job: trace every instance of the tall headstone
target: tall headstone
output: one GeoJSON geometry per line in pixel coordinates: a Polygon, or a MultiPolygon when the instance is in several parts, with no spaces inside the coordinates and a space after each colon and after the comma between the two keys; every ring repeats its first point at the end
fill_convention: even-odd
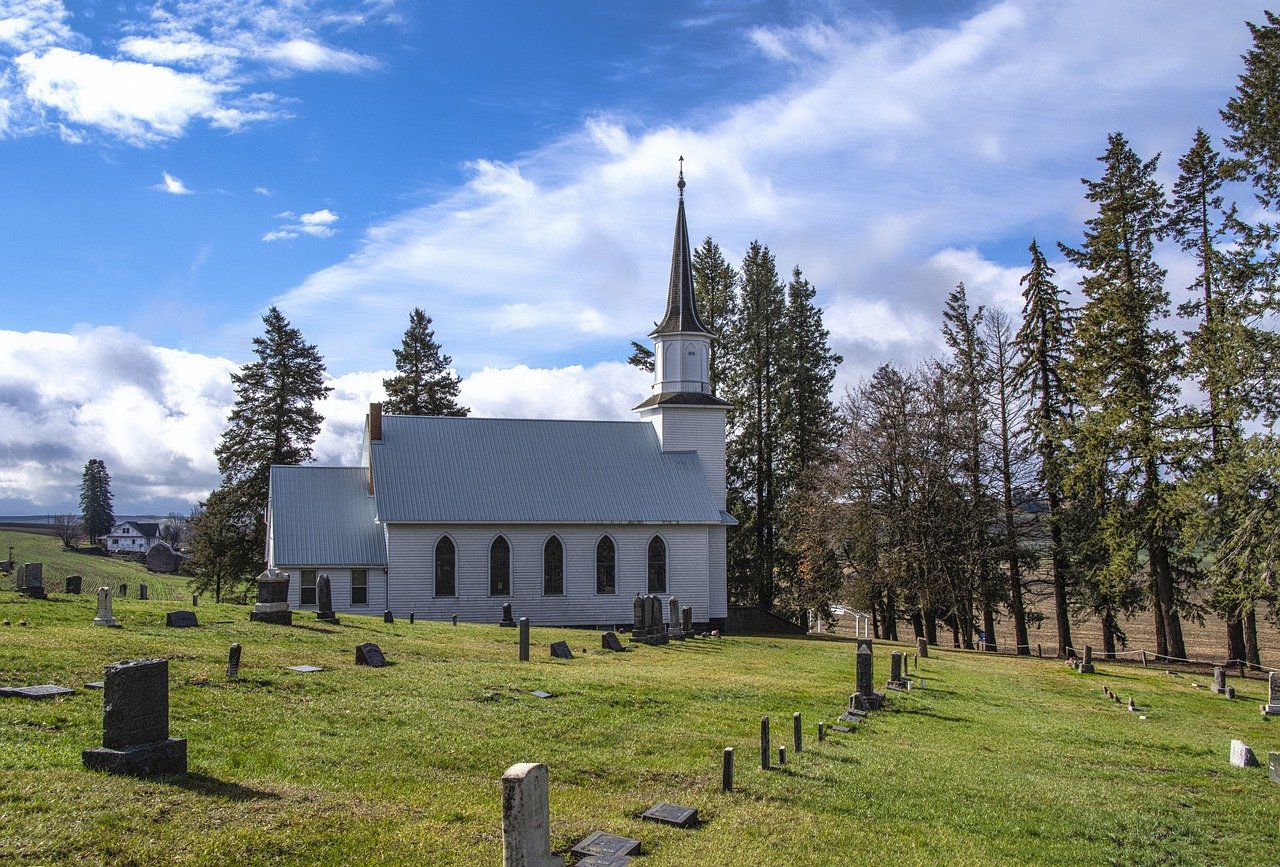
{"type": "Polygon", "coordinates": [[[528,617],[522,617],[519,621],[519,660],[523,662],[529,661],[530,657],[530,626],[528,617]]]}
{"type": "Polygon", "coordinates": [[[316,579],[317,620],[335,624],[339,622],[333,609],[331,580],[327,573],[320,573],[316,579]]]}
{"type": "Polygon", "coordinates": [[[1280,673],[1273,671],[1269,673],[1268,682],[1268,700],[1267,704],[1261,706],[1261,711],[1264,716],[1280,716],[1280,673]]]}
{"type": "Polygon", "coordinates": [[[1083,674],[1090,674],[1095,673],[1093,662],[1093,653],[1091,645],[1087,644],[1084,647],[1083,658],[1077,670],[1083,674]]]}
{"type": "Polygon", "coordinates": [[[762,770],[770,770],[771,766],[770,723],[770,717],[764,716],[761,720],[760,738],[761,754],[761,766],[762,770]]]}
{"type": "Polygon", "coordinates": [[[78,595],[82,593],[82,576],[78,575],[71,575],[66,577],[65,582],[65,593],[73,595],[78,595]]]}
{"type": "Polygon", "coordinates": [[[917,640],[917,657],[922,658],[928,658],[928,644],[927,639],[923,637],[919,637],[917,640]]]}
{"type": "Polygon", "coordinates": [[[119,587],[119,594],[120,598],[127,598],[127,583],[121,583],[119,587]]]}
{"type": "MultiPolygon", "coordinates": [[[[509,767],[502,777],[503,803],[503,867],[564,867],[564,857],[551,855],[550,844],[549,784],[547,766],[541,763],[521,763],[509,767]]],[[[523,624],[528,618],[521,618],[523,624]]]]}
{"type": "Polygon", "coordinates": [[[515,627],[515,622],[513,619],[511,602],[502,604],[502,618],[499,626],[508,627],[515,627]]]}
{"type": "MultiPolygon", "coordinates": [[[[734,760],[734,747],[726,747],[723,751],[722,776],[722,791],[729,792],[733,790],[734,760]]],[[[1280,754],[1271,754],[1274,757],[1280,754]]]]}
{"type": "Polygon", "coordinates": [[[798,754],[803,749],[802,726],[802,717],[801,712],[793,712],[793,740],[794,752],[798,754]]]}
{"type": "Polygon", "coordinates": [[[1269,780],[1274,783],[1280,783],[1280,752],[1270,752],[1268,765],[1269,775],[1269,780]]]}
{"type": "Polygon", "coordinates": [[[865,643],[861,642],[857,653],[856,672],[856,687],[858,694],[866,698],[874,693],[873,676],[873,653],[869,642],[865,643]]]}
{"type": "Polygon", "coordinates": [[[26,564],[21,564],[16,567],[15,574],[15,589],[20,594],[25,593],[26,587],[26,564]]]}
{"type": "Polygon", "coordinates": [[[99,587],[97,595],[98,599],[97,613],[93,622],[94,626],[110,627],[119,628],[121,624],[113,617],[112,600],[112,593],[110,587],[99,587]]]}
{"type": "Polygon", "coordinates": [[[139,599],[144,601],[149,599],[149,586],[145,583],[139,583],[139,599]]]}
{"type": "Polygon", "coordinates": [[[637,592],[633,600],[633,634],[642,633],[646,626],[646,604],[644,598],[637,592]]]}
{"type": "Polygon", "coordinates": [[[681,610],[681,627],[686,636],[690,637],[694,635],[693,622],[693,610],[691,606],[683,606],[681,610]]]}
{"type": "Polygon", "coordinates": [[[144,777],[155,774],[182,774],[187,772],[186,740],[169,738],[168,661],[164,659],[146,659],[116,663],[105,668],[103,746],[82,751],[82,760],[87,768],[144,777]]]}
{"type": "Polygon", "coordinates": [[[903,660],[904,654],[899,651],[892,651],[890,660],[891,664],[891,671],[888,686],[895,689],[902,689],[906,687],[906,682],[903,673],[903,660]]]}
{"type": "Polygon", "coordinates": [[[1224,667],[1220,666],[1215,666],[1213,676],[1213,684],[1212,689],[1214,693],[1221,694],[1226,694],[1226,671],[1224,667]]]}
{"type": "Polygon", "coordinates": [[[289,573],[273,568],[269,568],[258,575],[256,579],[258,592],[258,600],[250,614],[251,620],[279,625],[292,626],[292,614],[288,606],[289,573]]]}
{"type": "Polygon", "coordinates": [[[237,679],[240,666],[242,649],[240,643],[233,643],[230,647],[228,656],[227,675],[227,679],[237,679]]]}
{"type": "Polygon", "coordinates": [[[384,623],[389,624],[394,624],[394,615],[391,609],[385,609],[383,615],[384,623]]]}
{"type": "Polygon", "coordinates": [[[23,591],[28,598],[39,599],[46,599],[47,595],[43,582],[43,563],[28,563],[24,565],[25,579],[25,587],[23,591]]]}
{"type": "Polygon", "coordinates": [[[668,608],[669,634],[673,637],[679,639],[684,639],[684,634],[681,627],[679,602],[676,596],[671,596],[668,600],[668,608]]]}

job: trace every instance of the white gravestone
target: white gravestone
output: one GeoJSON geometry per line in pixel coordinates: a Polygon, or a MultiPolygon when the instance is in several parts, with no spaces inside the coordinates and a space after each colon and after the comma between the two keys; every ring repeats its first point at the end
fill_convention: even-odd
{"type": "Polygon", "coordinates": [[[548,780],[547,765],[540,763],[520,763],[510,767],[503,776],[503,867],[564,867],[564,857],[551,855],[548,780]]]}

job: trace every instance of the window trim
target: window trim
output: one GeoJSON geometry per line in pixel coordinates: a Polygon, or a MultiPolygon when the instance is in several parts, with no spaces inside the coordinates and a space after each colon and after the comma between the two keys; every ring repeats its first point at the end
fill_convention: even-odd
{"type": "Polygon", "coordinates": [[[432,594],[433,598],[457,599],[458,595],[457,580],[457,555],[458,547],[456,541],[447,533],[440,536],[433,547],[432,564],[432,594]],[[453,550],[453,573],[452,577],[453,587],[453,593],[444,594],[439,592],[439,577],[438,570],[440,545],[445,541],[449,542],[453,550]]]}
{"type": "Polygon", "coordinates": [[[646,547],[646,582],[647,592],[651,594],[668,594],[669,578],[669,547],[661,533],[656,533],[650,539],[646,547]],[[662,588],[656,588],[652,587],[652,557],[651,550],[655,541],[662,544],[662,588]]]}
{"type": "Polygon", "coordinates": [[[565,596],[566,548],[563,540],[557,533],[551,533],[544,541],[542,548],[542,596],[561,597],[565,596]],[[559,578],[560,588],[559,592],[548,592],[547,587],[547,548],[553,539],[558,543],[560,550],[560,573],[559,578]]]}
{"type": "Polygon", "coordinates": [[[299,607],[314,607],[318,605],[318,569],[300,569],[299,586],[299,607]],[[311,601],[305,601],[304,592],[309,589],[311,592],[311,601]],[[310,573],[311,583],[309,588],[306,583],[308,577],[307,573],[310,573]]]}
{"type": "Polygon", "coordinates": [[[595,548],[594,562],[595,594],[600,595],[616,596],[618,592],[618,546],[616,541],[609,533],[604,533],[598,538],[595,548]],[[600,577],[600,545],[607,540],[612,548],[612,589],[601,590],[600,577]]]}
{"type": "Polygon", "coordinates": [[[489,546],[488,567],[488,582],[489,596],[495,598],[508,598],[512,596],[512,568],[513,550],[509,539],[504,534],[498,533],[491,541],[489,546]],[[494,593],[494,549],[500,539],[506,545],[506,591],[494,593]]]}
{"type": "Polygon", "coordinates": [[[350,576],[349,584],[351,603],[352,606],[362,605],[366,606],[369,605],[369,568],[353,568],[349,570],[350,576]],[[356,578],[356,572],[364,572],[364,579],[363,586],[365,598],[363,602],[355,602],[356,578]]]}

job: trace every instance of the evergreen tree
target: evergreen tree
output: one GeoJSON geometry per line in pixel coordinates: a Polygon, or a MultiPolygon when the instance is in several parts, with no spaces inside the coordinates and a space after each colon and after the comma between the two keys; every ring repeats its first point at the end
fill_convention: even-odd
{"type": "Polygon", "coordinates": [[[386,413],[419,416],[466,416],[470,410],[457,402],[461,378],[450,372],[451,357],[443,354],[431,328],[432,320],[421,308],[414,308],[410,315],[410,324],[403,336],[402,348],[394,351],[397,375],[383,380],[387,396],[384,406],[386,413]]]}
{"type": "Polygon", "coordinates": [[[1053,281],[1054,273],[1034,239],[1030,245],[1031,269],[1020,280],[1024,296],[1023,319],[1017,338],[1021,358],[1018,373],[1030,396],[1029,436],[1039,458],[1039,480],[1044,492],[1050,544],[1050,565],[1059,656],[1064,659],[1072,646],[1068,602],[1068,558],[1063,536],[1062,470],[1061,463],[1063,430],[1068,419],[1068,398],[1063,383],[1063,371],[1067,361],[1071,324],[1063,293],[1053,281]]]}
{"type": "Polygon", "coordinates": [[[822,310],[814,304],[815,290],[796,265],[786,290],[787,302],[781,371],[784,384],[779,426],[780,446],[780,468],[788,488],[802,484],[806,475],[827,461],[838,434],[838,416],[831,399],[831,391],[838,366],[844,359],[830,350],[829,333],[823,323],[822,310]]]}
{"type": "Polygon", "coordinates": [[[709,360],[710,382],[712,394],[719,394],[718,387],[724,379],[728,356],[734,349],[726,344],[727,333],[737,313],[739,274],[725,259],[718,246],[709,235],[693,252],[692,261],[695,299],[700,319],[713,335],[709,360]]]}
{"type": "Polygon", "coordinates": [[[306,342],[274,305],[264,316],[265,334],[252,340],[257,361],[246,364],[232,378],[237,397],[227,428],[215,450],[223,478],[221,486],[207,501],[202,520],[193,520],[193,550],[198,552],[193,566],[203,581],[233,588],[242,583],[246,585],[255,572],[264,568],[265,528],[263,517],[268,498],[270,466],[295,465],[311,460],[312,448],[323,418],[314,406],[333,389],[324,384],[324,363],[315,346],[306,342]]]}
{"type": "Polygon", "coordinates": [[[83,473],[80,494],[80,504],[84,531],[92,544],[97,544],[100,538],[110,532],[115,522],[113,510],[113,497],[110,487],[110,477],[102,460],[94,458],[86,463],[83,473]]]}
{"type": "Polygon", "coordinates": [[[1094,499],[1102,518],[1098,538],[1103,564],[1097,575],[1104,589],[1126,584],[1146,557],[1151,603],[1155,613],[1158,653],[1163,656],[1186,657],[1179,614],[1189,577],[1173,545],[1179,529],[1170,502],[1169,468],[1176,451],[1179,346],[1173,334],[1156,326],[1168,314],[1169,300],[1164,284],[1165,272],[1154,259],[1154,246],[1165,222],[1164,192],[1154,178],[1158,157],[1141,161],[1120,132],[1110,135],[1101,180],[1084,180],[1087,199],[1098,206],[1098,215],[1088,220],[1081,248],[1060,247],[1069,260],[1083,271],[1082,290],[1086,300],[1075,330],[1075,351],[1070,368],[1071,391],[1080,408],[1072,432],[1072,464],[1067,484],[1074,495],[1094,499]]]}
{"type": "Polygon", "coordinates": [[[627,363],[633,366],[650,373],[653,373],[655,368],[654,351],[640,343],[634,340],[630,342],[632,350],[631,355],[627,358],[627,363]]]}

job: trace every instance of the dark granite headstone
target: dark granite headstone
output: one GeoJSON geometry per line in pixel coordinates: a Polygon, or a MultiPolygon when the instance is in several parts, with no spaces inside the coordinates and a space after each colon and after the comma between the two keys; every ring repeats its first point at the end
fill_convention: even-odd
{"type": "Polygon", "coordinates": [[[52,684],[17,687],[6,687],[0,688],[0,697],[21,697],[31,699],[44,699],[73,694],[75,690],[52,684]]]}
{"type": "Polygon", "coordinates": [[[356,665],[372,667],[378,668],[387,666],[388,664],[379,646],[371,642],[366,642],[356,647],[356,665]]]}
{"type": "Polygon", "coordinates": [[[874,692],[873,679],[873,654],[870,642],[859,641],[859,646],[856,658],[856,688],[859,695],[868,696],[874,692]]]}
{"type": "Polygon", "coordinates": [[[242,648],[239,643],[233,643],[230,647],[228,656],[227,675],[228,679],[237,679],[241,660],[242,648]]]}
{"type": "Polygon", "coordinates": [[[456,627],[458,623],[458,615],[455,613],[451,616],[452,626],[456,627]]]}
{"type": "Polygon", "coordinates": [[[66,576],[65,583],[65,593],[72,595],[78,595],[82,593],[82,576],[76,575],[66,576]]]}
{"type": "Polygon", "coordinates": [[[694,636],[692,615],[693,611],[692,606],[685,606],[681,608],[681,627],[686,636],[694,636]]]}
{"type": "Polygon", "coordinates": [[[23,568],[25,580],[25,587],[22,592],[29,598],[40,599],[46,599],[47,595],[43,583],[43,563],[26,563],[23,568]]]}
{"type": "Polygon", "coordinates": [[[192,598],[192,606],[193,608],[198,606],[198,601],[199,597],[197,594],[193,594],[191,598],[192,598]]]}
{"type": "Polygon", "coordinates": [[[385,610],[383,615],[384,623],[390,624],[394,624],[394,617],[393,612],[389,609],[385,610]]]}
{"type": "Polygon", "coordinates": [[[530,657],[530,626],[528,617],[522,617],[519,622],[518,633],[518,648],[519,660],[523,662],[529,661],[530,657]]]}
{"type": "Polygon", "coordinates": [[[139,599],[144,601],[149,599],[149,586],[145,583],[141,583],[139,586],[139,599]]]}
{"type": "Polygon", "coordinates": [[[624,652],[629,649],[622,644],[615,633],[610,630],[602,634],[602,649],[617,652],[624,652]]]}
{"type": "Polygon", "coordinates": [[[1226,694],[1226,672],[1224,667],[1220,666],[1215,666],[1213,674],[1213,684],[1212,689],[1214,693],[1221,694],[1226,694]]]}
{"type": "Polygon", "coordinates": [[[503,603],[502,608],[502,618],[499,625],[505,627],[515,627],[516,623],[512,618],[512,608],[511,603],[503,603]]]}
{"type": "Polygon", "coordinates": [[[274,568],[269,568],[258,575],[256,579],[258,598],[249,616],[252,621],[288,626],[292,626],[292,614],[288,606],[288,597],[290,578],[288,573],[274,568]]]}
{"type": "Polygon", "coordinates": [[[645,624],[647,607],[643,597],[638,592],[633,599],[633,632],[644,629],[647,625],[645,624]]]}
{"type": "Polygon", "coordinates": [[[639,855],[641,851],[641,843],[636,840],[609,834],[601,831],[594,831],[571,849],[572,854],[578,858],[597,857],[612,857],[639,855]]]}
{"type": "Polygon", "coordinates": [[[769,770],[771,766],[770,723],[770,719],[767,715],[761,718],[760,733],[761,761],[761,770],[769,770]]]}
{"type": "Polygon", "coordinates": [[[917,650],[916,654],[918,658],[928,658],[928,643],[926,638],[922,637],[917,638],[917,650]]]}
{"type": "Polygon", "coordinates": [[[321,573],[317,578],[316,590],[317,594],[317,619],[328,623],[337,623],[338,619],[334,611],[332,601],[331,580],[327,574],[321,573]]]}
{"type": "Polygon", "coordinates": [[[120,583],[118,595],[121,598],[127,598],[127,583],[120,583]]]}
{"type": "Polygon", "coordinates": [[[697,810],[692,808],[665,802],[660,802],[642,813],[641,819],[653,821],[682,828],[694,827],[698,822],[697,810]]]}
{"type": "Polygon", "coordinates": [[[409,619],[409,624],[414,626],[415,620],[416,612],[410,612],[409,619]]]}
{"type": "Polygon", "coordinates": [[[166,626],[174,628],[192,628],[198,626],[197,618],[194,612],[188,611],[173,611],[166,614],[166,626]]]}
{"type": "Polygon", "coordinates": [[[552,657],[562,659],[574,659],[573,655],[566,641],[556,641],[551,644],[550,651],[552,657]]]}
{"type": "Polygon", "coordinates": [[[103,747],[82,751],[82,762],[91,769],[139,776],[186,773],[187,768],[186,740],[169,738],[168,661],[163,659],[146,659],[116,663],[105,668],[103,747]]]}

